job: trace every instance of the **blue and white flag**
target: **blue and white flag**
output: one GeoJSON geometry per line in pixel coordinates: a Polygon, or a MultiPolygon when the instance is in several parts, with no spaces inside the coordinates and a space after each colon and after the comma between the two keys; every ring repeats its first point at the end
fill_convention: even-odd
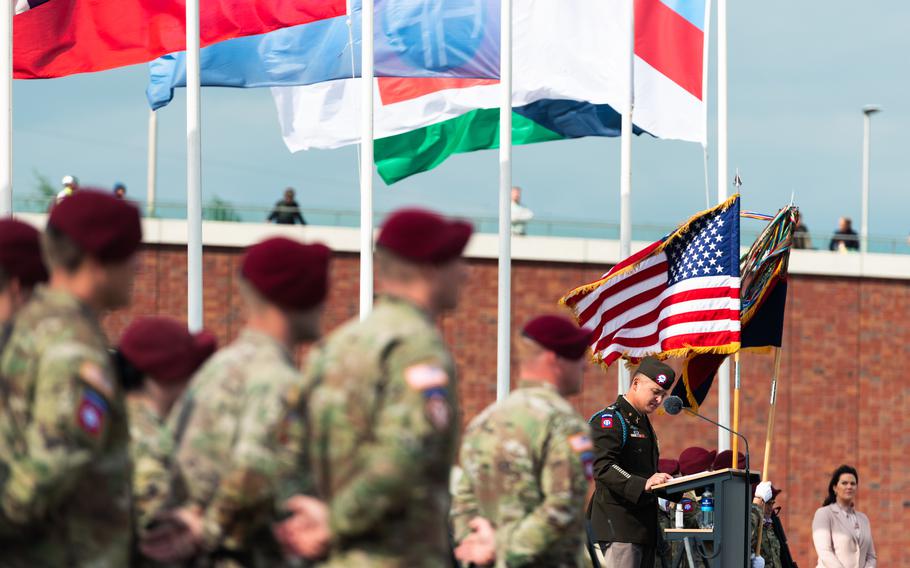
{"type": "MultiPolygon", "coordinates": [[[[499,0],[375,0],[374,66],[376,76],[404,77],[499,78],[499,0]]],[[[361,6],[359,0],[353,0],[350,16],[337,17],[279,30],[270,33],[222,42],[200,50],[202,86],[255,87],[307,85],[332,80],[357,77],[360,73],[361,6]]],[[[158,58],[150,64],[150,80],[146,95],[153,110],[160,108],[171,102],[174,87],[186,87],[185,51],[158,58]]]]}

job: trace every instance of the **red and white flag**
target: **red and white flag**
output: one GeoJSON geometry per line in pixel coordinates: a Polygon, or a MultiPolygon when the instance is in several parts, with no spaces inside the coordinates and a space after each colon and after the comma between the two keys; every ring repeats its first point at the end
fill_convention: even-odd
{"type": "MultiPolygon", "coordinates": [[[[16,0],[13,28],[14,76],[21,79],[47,78],[103,70],[150,61],[165,54],[185,50],[185,22],[186,0],[16,0]]],[[[200,38],[202,46],[238,37],[265,33],[278,29],[344,15],[346,10],[345,0],[205,0],[200,5],[200,38]]]]}

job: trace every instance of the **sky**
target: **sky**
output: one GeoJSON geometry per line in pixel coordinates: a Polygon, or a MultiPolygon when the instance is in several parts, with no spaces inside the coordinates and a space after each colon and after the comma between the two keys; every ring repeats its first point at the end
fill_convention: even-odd
{"type": "MultiPolygon", "coordinates": [[[[743,208],[772,213],[795,197],[810,230],[827,238],[841,215],[851,216],[858,231],[861,206],[862,106],[879,103],[885,110],[873,118],[870,234],[904,240],[910,231],[910,146],[903,134],[910,130],[910,4],[895,0],[871,2],[771,1],[729,3],[729,178],[737,167],[742,178],[743,208]]],[[[123,180],[134,199],[145,199],[148,111],[145,95],[148,66],[141,66],[52,80],[14,82],[14,193],[16,198],[35,193],[35,171],[57,183],[62,176],[73,173],[85,185],[108,187],[123,180]]],[[[202,95],[203,200],[217,196],[240,206],[270,208],[286,186],[295,186],[302,209],[347,210],[354,221],[359,204],[356,148],[289,153],[282,141],[270,90],[205,88],[202,95]]],[[[619,222],[619,138],[593,138],[514,147],[513,181],[524,188],[524,201],[541,218],[614,224],[619,222]]],[[[641,137],[633,141],[633,226],[671,227],[706,206],[704,151],[698,144],[641,137]]],[[[498,156],[494,150],[453,157],[439,168],[388,187],[375,178],[375,210],[385,212],[401,205],[420,204],[453,214],[494,219],[497,213],[498,156]]],[[[158,200],[185,203],[185,96],[181,88],[172,104],[159,112],[158,200]]],[[[711,44],[708,163],[711,200],[717,196],[714,58],[711,44]]],[[[639,230],[634,238],[652,237],[639,230]]]]}

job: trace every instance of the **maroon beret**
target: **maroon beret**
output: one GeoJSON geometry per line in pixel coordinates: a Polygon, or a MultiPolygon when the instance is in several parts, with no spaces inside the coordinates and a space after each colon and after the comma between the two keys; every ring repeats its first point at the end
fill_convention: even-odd
{"type": "Polygon", "coordinates": [[[377,239],[377,246],[388,250],[402,258],[419,264],[442,264],[459,257],[462,253],[473,231],[471,224],[460,220],[451,220],[431,211],[416,209],[404,209],[392,213],[386,220],[377,239]]]}
{"type": "Polygon", "coordinates": [[[669,390],[672,386],[675,379],[675,371],[668,365],[653,357],[649,356],[642,359],[639,366],[634,374],[641,374],[647,376],[664,389],[669,390]]]}
{"type": "Polygon", "coordinates": [[[1,219],[0,224],[0,267],[10,277],[19,281],[22,286],[29,288],[33,287],[36,283],[47,281],[48,275],[42,259],[39,231],[27,224],[13,219],[1,219]]]}
{"type": "Polygon", "coordinates": [[[115,197],[109,194],[95,191],[81,190],[61,201],[51,209],[48,226],[64,234],[74,242],[88,255],[102,262],[118,262],[126,259],[136,252],[142,240],[142,234],[139,210],[129,202],[115,197]]]}
{"type": "Polygon", "coordinates": [[[680,470],[680,466],[678,461],[674,459],[667,459],[661,458],[658,462],[658,472],[667,474],[671,475],[675,475],[679,474],[680,470]]]}
{"type": "Polygon", "coordinates": [[[684,450],[679,456],[679,460],[680,471],[682,475],[691,475],[709,470],[716,456],[716,450],[709,451],[700,447],[691,447],[684,450]]]}
{"type": "Polygon", "coordinates": [[[555,315],[543,315],[530,320],[524,327],[522,331],[523,335],[533,340],[545,348],[554,352],[565,359],[578,360],[584,355],[588,348],[591,337],[593,331],[578,326],[567,318],[555,315]]]}
{"type": "Polygon", "coordinates": [[[241,274],[265,299],[281,308],[291,310],[305,310],[320,304],[326,297],[328,289],[328,269],[332,251],[323,244],[305,244],[283,237],[278,237],[265,240],[249,248],[242,261],[241,274]]]}
{"type": "Polygon", "coordinates": [[[167,383],[187,381],[208,357],[214,353],[217,341],[213,335],[205,331],[192,335],[184,324],[172,319],[163,317],[145,317],[134,320],[124,332],[120,340],[119,349],[122,354],[134,367],[154,380],[167,383]]]}
{"type": "MultiPolygon", "coordinates": [[[[719,453],[718,453],[714,460],[712,468],[714,470],[732,468],[733,454],[732,450],[725,450],[719,453]]],[[[737,467],[742,470],[745,466],[745,456],[741,452],[737,452],[737,467]]]]}

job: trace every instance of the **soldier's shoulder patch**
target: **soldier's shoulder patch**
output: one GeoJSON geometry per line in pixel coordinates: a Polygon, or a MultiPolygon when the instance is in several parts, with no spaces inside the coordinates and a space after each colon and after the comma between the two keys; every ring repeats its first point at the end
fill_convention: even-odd
{"type": "Polygon", "coordinates": [[[573,450],[578,453],[591,450],[593,449],[593,444],[590,437],[584,433],[578,433],[569,437],[569,443],[573,450]]]}
{"type": "Polygon", "coordinates": [[[433,389],[447,388],[449,381],[449,377],[447,372],[441,366],[423,363],[409,366],[404,370],[404,377],[408,385],[413,389],[419,391],[425,391],[433,389]]]}
{"type": "Polygon", "coordinates": [[[613,427],[614,418],[612,412],[604,412],[599,417],[601,428],[606,429],[612,429],[613,427]]]}
{"type": "Polygon", "coordinates": [[[578,454],[584,471],[585,476],[589,481],[593,479],[593,468],[594,456],[593,451],[594,447],[591,438],[587,434],[580,432],[569,437],[569,443],[573,451],[578,454]]]}
{"type": "Polygon", "coordinates": [[[694,502],[690,499],[684,498],[681,502],[682,509],[684,513],[689,513],[694,511],[695,507],[694,502]]]}
{"type": "Polygon", "coordinates": [[[101,395],[90,388],[85,388],[77,408],[76,422],[80,429],[93,437],[97,437],[101,432],[104,426],[108,412],[108,407],[107,403],[101,395]]]}
{"type": "Polygon", "coordinates": [[[98,364],[91,361],[83,361],[78,370],[78,377],[83,381],[103,396],[108,398],[112,398],[114,394],[114,385],[110,378],[98,364]]]}

